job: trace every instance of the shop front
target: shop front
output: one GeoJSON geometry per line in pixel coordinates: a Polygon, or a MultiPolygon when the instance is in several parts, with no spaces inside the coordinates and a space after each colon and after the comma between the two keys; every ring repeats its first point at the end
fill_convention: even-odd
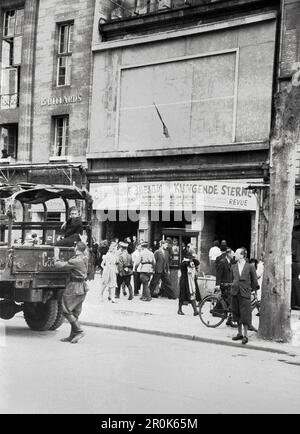
{"type": "MultiPolygon", "coordinates": [[[[207,272],[209,268],[208,257],[209,250],[215,240],[226,240],[229,246],[234,249],[242,246],[246,247],[250,254],[255,257],[258,220],[257,201],[256,196],[247,188],[248,184],[245,180],[241,181],[181,181],[145,182],[90,183],[90,192],[93,198],[95,214],[94,223],[94,235],[100,239],[123,239],[129,236],[136,236],[139,241],[148,241],[153,249],[157,248],[159,241],[173,229],[177,229],[179,236],[167,236],[176,244],[185,230],[197,232],[198,236],[197,242],[193,242],[195,250],[200,257],[202,271],[207,272]]],[[[182,237],[180,243],[191,243],[191,237],[182,237]]]]}

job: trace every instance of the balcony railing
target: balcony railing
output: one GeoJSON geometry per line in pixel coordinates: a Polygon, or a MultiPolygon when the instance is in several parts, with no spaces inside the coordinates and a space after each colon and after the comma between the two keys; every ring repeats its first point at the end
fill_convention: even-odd
{"type": "Polygon", "coordinates": [[[18,93],[13,93],[15,94],[8,94],[0,95],[0,109],[14,109],[18,107],[19,103],[19,97],[18,93]]]}
{"type": "Polygon", "coordinates": [[[201,0],[109,0],[104,8],[101,19],[102,23],[108,22],[112,22],[132,17],[141,16],[149,14],[158,13],[168,10],[185,7],[189,7],[196,2],[201,3],[201,0]]]}

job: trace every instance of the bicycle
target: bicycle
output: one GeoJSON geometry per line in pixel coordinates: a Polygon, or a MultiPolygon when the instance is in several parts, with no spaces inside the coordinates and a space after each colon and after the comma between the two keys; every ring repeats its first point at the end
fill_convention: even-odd
{"type": "MultiPolygon", "coordinates": [[[[230,298],[229,291],[223,290],[215,289],[214,294],[209,295],[204,298],[200,303],[199,308],[199,313],[200,319],[205,326],[211,328],[215,328],[219,326],[227,319],[230,312],[230,298]]],[[[256,309],[260,312],[260,302],[257,297],[257,291],[252,291],[251,296],[251,305],[252,311],[256,309]]]]}

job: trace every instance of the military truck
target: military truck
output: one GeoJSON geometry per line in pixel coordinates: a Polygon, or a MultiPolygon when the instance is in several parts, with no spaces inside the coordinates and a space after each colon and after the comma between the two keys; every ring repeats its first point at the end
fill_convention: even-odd
{"type": "MultiPolygon", "coordinates": [[[[61,233],[61,221],[49,221],[47,204],[54,200],[61,203],[67,217],[69,213],[69,207],[74,204],[81,209],[81,216],[83,221],[84,233],[87,245],[91,247],[91,233],[92,199],[88,192],[74,186],[56,185],[40,185],[24,183],[16,185],[0,185],[0,318],[7,320],[11,319],[19,312],[23,311],[24,319],[30,328],[37,331],[56,330],[63,322],[63,317],[61,299],[69,274],[65,271],[55,269],[54,262],[55,237],[61,233]],[[33,207],[39,207],[39,221],[31,217],[33,207]],[[30,236],[34,233],[38,235],[39,243],[35,244],[30,236]]],[[[74,247],[59,247],[59,259],[67,260],[74,255],[74,247]]],[[[89,249],[89,279],[93,278],[93,262],[91,249],[89,249]]]]}

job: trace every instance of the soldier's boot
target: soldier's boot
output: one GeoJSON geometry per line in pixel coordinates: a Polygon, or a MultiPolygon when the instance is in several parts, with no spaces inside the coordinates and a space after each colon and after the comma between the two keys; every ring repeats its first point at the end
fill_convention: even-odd
{"type": "Polygon", "coordinates": [[[73,339],[75,332],[73,324],[75,323],[71,323],[71,331],[69,336],[60,340],[62,342],[71,342],[72,338],[73,339]]]}
{"type": "Polygon", "coordinates": [[[72,322],[74,329],[74,334],[71,340],[70,339],[70,343],[74,344],[79,342],[78,341],[84,336],[84,333],[79,324],[79,323],[77,319],[73,324],[72,322]]]}

